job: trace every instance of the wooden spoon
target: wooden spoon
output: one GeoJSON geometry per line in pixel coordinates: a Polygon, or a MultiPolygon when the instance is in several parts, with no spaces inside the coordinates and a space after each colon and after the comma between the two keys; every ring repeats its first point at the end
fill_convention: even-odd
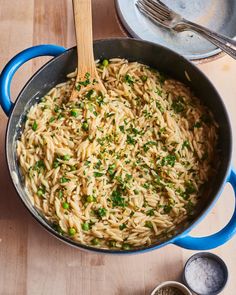
{"type": "Polygon", "coordinates": [[[71,95],[72,100],[76,99],[80,93],[80,87],[83,92],[92,88],[105,94],[106,90],[100,78],[99,78],[94,60],[93,47],[92,24],[92,17],[91,0],[73,0],[73,6],[75,26],[76,35],[77,51],[78,60],[77,67],[77,75],[74,88],[71,95]],[[91,83],[85,83],[89,81],[91,83]]]}

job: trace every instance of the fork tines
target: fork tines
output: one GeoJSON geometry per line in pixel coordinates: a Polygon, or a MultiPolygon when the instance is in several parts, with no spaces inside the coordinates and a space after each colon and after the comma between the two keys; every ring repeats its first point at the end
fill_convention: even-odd
{"type": "Polygon", "coordinates": [[[150,18],[155,21],[163,24],[171,18],[171,11],[165,4],[158,0],[138,0],[136,4],[139,10],[143,13],[150,18]]]}

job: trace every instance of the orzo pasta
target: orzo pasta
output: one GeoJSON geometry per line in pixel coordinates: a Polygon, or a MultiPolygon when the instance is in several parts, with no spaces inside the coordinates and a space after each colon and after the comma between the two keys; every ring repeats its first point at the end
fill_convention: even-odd
{"type": "Polygon", "coordinates": [[[92,88],[96,81],[91,81],[89,73],[76,86],[81,94],[75,102],[69,99],[74,83],[75,73],[68,75],[68,81],[55,87],[29,110],[23,131],[17,145],[17,152],[21,169],[29,196],[36,208],[42,212],[46,219],[53,224],[61,234],[69,236],[74,240],[84,244],[105,248],[129,249],[151,244],[168,234],[180,223],[187,221],[201,197],[201,188],[207,182],[214,172],[212,161],[216,155],[217,135],[217,126],[211,114],[190,91],[186,86],[179,82],[165,77],[158,72],[142,64],[121,59],[113,59],[97,63],[99,74],[107,90],[105,97],[92,88]]]}

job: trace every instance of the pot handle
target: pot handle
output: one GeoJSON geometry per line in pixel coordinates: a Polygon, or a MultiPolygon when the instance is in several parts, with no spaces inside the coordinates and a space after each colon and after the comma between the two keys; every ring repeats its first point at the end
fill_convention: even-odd
{"type": "MultiPolygon", "coordinates": [[[[176,239],[173,243],[183,248],[193,250],[207,250],[212,249],[224,244],[225,243],[233,237],[236,232],[236,203],[233,215],[230,220],[228,224],[222,229],[218,232],[209,236],[203,237],[193,237],[186,235],[188,236],[181,237],[176,239]]],[[[228,182],[232,185],[235,195],[235,199],[236,197],[236,170],[232,169],[230,173],[229,177],[227,181],[228,182]]]]}
{"type": "Polygon", "coordinates": [[[36,57],[43,56],[57,56],[61,54],[67,50],[63,47],[55,45],[37,45],[39,46],[34,46],[22,51],[10,60],[2,71],[0,78],[0,104],[4,111],[7,116],[9,116],[13,107],[14,103],[10,100],[10,87],[12,79],[15,73],[19,67],[29,60],[36,57]]]}

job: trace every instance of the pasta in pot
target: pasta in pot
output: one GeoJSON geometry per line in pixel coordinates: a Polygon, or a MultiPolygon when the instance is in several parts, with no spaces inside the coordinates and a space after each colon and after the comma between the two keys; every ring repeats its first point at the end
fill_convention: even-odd
{"type": "Polygon", "coordinates": [[[216,151],[218,127],[212,115],[191,92],[185,85],[162,75],[158,72],[142,64],[121,59],[112,59],[97,63],[98,71],[108,92],[105,96],[92,89],[96,81],[90,81],[89,72],[77,86],[81,96],[75,101],[70,101],[69,97],[75,82],[75,73],[68,74],[68,81],[55,87],[29,110],[23,131],[17,145],[17,153],[28,194],[35,207],[40,210],[48,221],[53,223],[59,232],[81,243],[103,248],[128,249],[152,244],[173,231],[177,225],[187,220],[193,214],[195,206],[201,199],[201,188],[214,173],[213,160],[216,155],[216,151]]]}

